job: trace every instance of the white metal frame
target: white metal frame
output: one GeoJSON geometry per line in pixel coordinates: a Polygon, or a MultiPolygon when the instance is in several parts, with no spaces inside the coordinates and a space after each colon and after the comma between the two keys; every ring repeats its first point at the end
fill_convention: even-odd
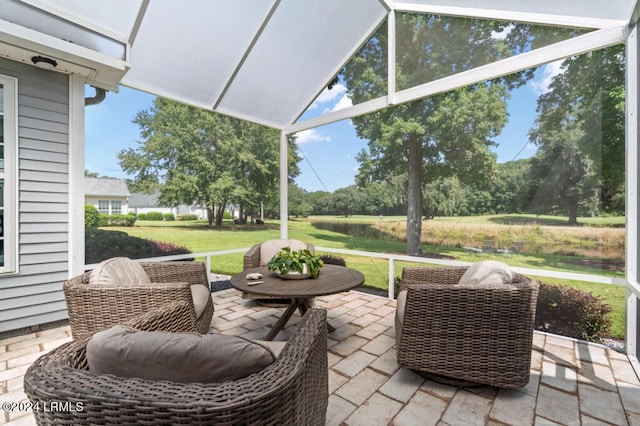
{"type": "Polygon", "coordinates": [[[70,278],[84,272],[85,252],[84,215],[85,193],[84,181],[85,149],[85,119],[84,90],[85,82],[83,78],[71,74],[69,81],[69,217],[68,221],[69,233],[69,245],[68,274],[70,278]]]}
{"type": "Polygon", "coordinates": [[[638,233],[640,210],[640,200],[638,193],[640,182],[640,170],[637,165],[640,158],[640,152],[638,148],[639,136],[640,88],[638,80],[640,69],[640,43],[638,39],[638,25],[636,21],[631,25],[626,46],[626,133],[626,234],[626,284],[627,292],[626,315],[626,352],[636,372],[640,377],[640,347],[639,312],[640,288],[638,272],[640,260],[638,260],[640,240],[638,233]]]}
{"type": "Polygon", "coordinates": [[[4,266],[0,266],[0,275],[19,273],[18,250],[18,168],[19,164],[18,159],[18,84],[17,78],[0,75],[0,84],[3,88],[4,142],[4,172],[2,176],[4,180],[4,219],[3,223],[4,237],[4,266]]]}

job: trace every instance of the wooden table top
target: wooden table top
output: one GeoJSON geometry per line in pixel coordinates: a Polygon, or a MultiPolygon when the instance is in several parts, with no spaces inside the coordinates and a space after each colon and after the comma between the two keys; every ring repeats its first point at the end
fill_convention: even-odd
{"type": "Polygon", "coordinates": [[[269,270],[266,266],[247,270],[233,276],[230,281],[232,286],[240,291],[269,296],[276,296],[284,298],[312,298],[318,296],[333,294],[350,290],[364,283],[364,275],[357,270],[337,265],[324,265],[320,270],[318,278],[312,279],[289,280],[278,277],[274,272],[269,270]],[[255,285],[247,285],[246,274],[261,273],[263,283],[255,285]]]}

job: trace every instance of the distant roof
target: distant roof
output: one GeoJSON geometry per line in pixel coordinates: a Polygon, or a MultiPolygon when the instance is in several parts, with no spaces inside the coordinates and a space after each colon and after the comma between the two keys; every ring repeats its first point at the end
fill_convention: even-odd
{"type": "Polygon", "coordinates": [[[98,196],[108,196],[129,197],[130,193],[124,180],[107,178],[85,178],[85,195],[98,196]]]}
{"type": "Polygon", "coordinates": [[[128,208],[137,208],[160,207],[158,201],[159,197],[159,193],[148,194],[144,193],[132,193],[129,199],[128,204],[128,208]]]}

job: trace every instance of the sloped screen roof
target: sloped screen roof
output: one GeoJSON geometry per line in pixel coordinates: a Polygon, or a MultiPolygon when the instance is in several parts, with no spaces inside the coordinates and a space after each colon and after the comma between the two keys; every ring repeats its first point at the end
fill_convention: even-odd
{"type": "Polygon", "coordinates": [[[293,123],[365,41],[387,17],[391,10],[470,16],[558,25],[598,28],[620,26],[629,22],[637,0],[540,0],[533,2],[506,0],[410,0],[403,2],[380,0],[188,0],[0,0],[0,55],[4,44],[10,58],[26,61],[32,53],[45,53],[71,63],[64,72],[74,72],[73,64],[91,68],[86,74],[99,85],[110,88],[120,84],[201,107],[281,128],[293,123]],[[21,58],[11,51],[14,46],[27,51],[21,58]]]}

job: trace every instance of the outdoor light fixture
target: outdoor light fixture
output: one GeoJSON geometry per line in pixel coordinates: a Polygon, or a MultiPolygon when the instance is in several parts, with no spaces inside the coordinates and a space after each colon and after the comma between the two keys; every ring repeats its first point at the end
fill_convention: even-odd
{"type": "Polygon", "coordinates": [[[34,64],[41,69],[50,70],[54,68],[58,65],[56,61],[50,58],[45,57],[41,56],[33,56],[31,59],[34,64]]]}

